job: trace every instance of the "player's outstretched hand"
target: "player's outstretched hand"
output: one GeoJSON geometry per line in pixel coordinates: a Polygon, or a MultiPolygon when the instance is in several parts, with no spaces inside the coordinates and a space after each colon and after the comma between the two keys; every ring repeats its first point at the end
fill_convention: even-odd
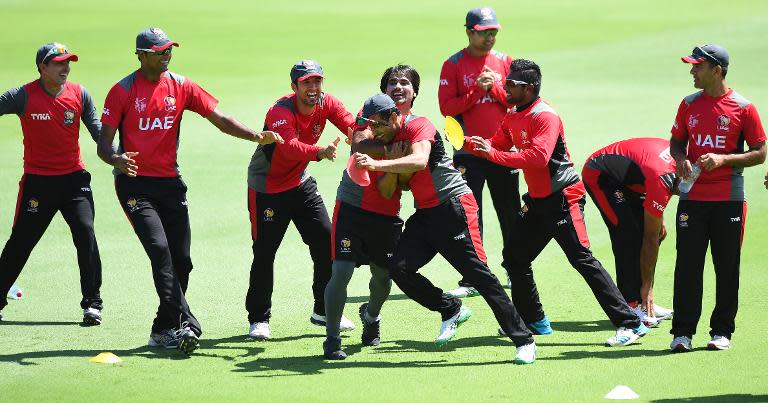
{"type": "Polygon", "coordinates": [[[322,149],[318,153],[318,158],[322,160],[323,159],[327,159],[332,161],[335,160],[337,153],[336,153],[338,145],[341,139],[338,136],[331,144],[322,149]]]}
{"type": "Polygon", "coordinates": [[[112,165],[123,173],[130,177],[136,177],[138,168],[138,166],[133,158],[135,156],[139,154],[138,152],[126,152],[116,155],[113,159],[113,163],[112,165]]]}
{"type": "Polygon", "coordinates": [[[365,169],[371,171],[375,171],[377,167],[377,161],[366,154],[359,153],[355,153],[354,156],[355,162],[357,167],[361,169],[365,169]]]}
{"type": "Polygon", "coordinates": [[[491,152],[492,148],[490,141],[481,137],[477,136],[473,136],[469,138],[470,142],[474,145],[474,150],[482,152],[487,154],[491,152]]]}
{"type": "Polygon", "coordinates": [[[257,138],[254,140],[259,144],[264,145],[274,143],[283,144],[284,142],[283,138],[277,133],[272,131],[264,131],[259,133],[257,138]]]}

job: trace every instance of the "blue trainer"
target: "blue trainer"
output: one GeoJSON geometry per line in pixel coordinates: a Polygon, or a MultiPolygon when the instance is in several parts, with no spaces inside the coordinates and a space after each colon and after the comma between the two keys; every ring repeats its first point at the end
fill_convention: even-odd
{"type": "Polygon", "coordinates": [[[535,335],[545,335],[552,334],[553,330],[550,322],[546,314],[543,319],[526,325],[535,335]]]}

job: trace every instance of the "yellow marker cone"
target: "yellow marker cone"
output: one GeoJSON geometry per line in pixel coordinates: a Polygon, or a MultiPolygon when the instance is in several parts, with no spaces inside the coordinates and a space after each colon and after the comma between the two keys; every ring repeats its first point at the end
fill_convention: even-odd
{"type": "Polygon", "coordinates": [[[465,137],[462,127],[456,119],[450,116],[447,116],[445,126],[446,136],[451,145],[457,150],[461,149],[464,145],[465,137]]]}
{"type": "Polygon", "coordinates": [[[122,359],[110,352],[103,352],[94,357],[88,360],[92,363],[99,363],[114,364],[122,362],[122,359]]]}

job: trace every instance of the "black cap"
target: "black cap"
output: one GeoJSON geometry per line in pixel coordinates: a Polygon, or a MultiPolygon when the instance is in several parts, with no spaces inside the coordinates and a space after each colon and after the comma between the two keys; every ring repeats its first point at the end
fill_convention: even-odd
{"type": "Polygon", "coordinates": [[[171,46],[180,46],[177,42],[172,41],[162,29],[154,27],[151,27],[139,33],[136,38],[136,51],[163,51],[171,46]]]}
{"type": "Polygon", "coordinates": [[[681,57],[681,60],[686,63],[697,64],[705,60],[709,61],[714,64],[722,66],[723,68],[727,68],[729,64],[729,55],[726,49],[719,45],[715,44],[706,44],[708,45],[698,46],[694,48],[690,56],[681,57]]]}
{"type": "Polygon", "coordinates": [[[396,109],[396,104],[389,95],[383,94],[377,94],[365,100],[362,110],[362,117],[368,119],[372,116],[381,112],[393,109],[396,109]]]}
{"type": "Polygon", "coordinates": [[[69,52],[65,45],[58,43],[48,43],[39,48],[36,53],[36,65],[37,65],[51,61],[61,61],[65,60],[78,61],[78,56],[69,52]]]}
{"type": "Polygon", "coordinates": [[[478,31],[493,29],[500,29],[501,27],[497,19],[495,11],[489,7],[483,7],[481,8],[475,8],[469,11],[466,16],[466,21],[465,25],[467,29],[472,29],[478,31]]]}
{"type": "Polygon", "coordinates": [[[292,67],[290,73],[290,77],[292,82],[302,81],[308,78],[313,77],[324,77],[324,73],[322,67],[317,61],[309,59],[305,59],[298,62],[292,67]]]}

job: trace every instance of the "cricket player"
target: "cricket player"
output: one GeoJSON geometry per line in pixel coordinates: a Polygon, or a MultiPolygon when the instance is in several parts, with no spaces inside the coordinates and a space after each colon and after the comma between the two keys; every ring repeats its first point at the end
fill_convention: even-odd
{"type": "Polygon", "coordinates": [[[469,138],[478,154],[498,164],[522,169],[528,185],[529,193],[523,196],[525,203],[515,221],[503,250],[505,264],[512,283],[512,298],[523,319],[536,333],[545,334],[552,333],[550,322],[544,312],[533,276],[531,263],[552,239],[556,240],[572,265],[586,281],[604,311],[617,329],[616,335],[605,342],[610,346],[625,346],[633,343],[649,331],[631,310],[603,266],[591,253],[583,215],[586,191],[574,168],[566,146],[562,121],[553,108],[540,98],[541,72],[537,64],[528,60],[518,59],[513,62],[505,83],[508,102],[516,106],[505,117],[497,132],[490,141],[478,136],[469,138]],[[519,151],[509,152],[513,145],[519,151]]]}
{"type": "MultiPolygon", "coordinates": [[[[471,9],[467,14],[465,23],[468,45],[444,62],[441,73],[438,94],[441,113],[445,116],[452,116],[461,124],[466,137],[477,136],[489,139],[493,136],[510,106],[507,102],[503,82],[513,58],[493,49],[501,26],[498,21],[494,10],[488,7],[471,9]]],[[[479,223],[481,235],[483,230],[483,188],[487,183],[503,239],[507,238],[516,213],[520,210],[519,174],[517,169],[501,166],[471,153],[471,145],[467,142],[462,149],[454,151],[453,160],[456,167],[462,174],[476,199],[479,210],[479,223]]],[[[459,282],[459,287],[448,292],[457,297],[471,297],[479,294],[467,279],[463,278],[459,282]]]]}
{"type": "Polygon", "coordinates": [[[716,43],[695,47],[689,56],[682,57],[682,62],[690,64],[694,87],[701,90],[684,98],[680,104],[671,132],[670,151],[677,164],[677,173],[683,179],[688,179],[697,164],[701,174],[687,193],[681,193],[677,211],[677,258],[675,267],[672,330],[673,340],[670,347],[672,351],[683,352],[692,351],[692,340],[702,311],[703,273],[706,251],[710,246],[716,279],[716,303],[710,319],[710,340],[706,348],[713,350],[724,350],[730,348],[738,305],[740,255],[747,209],[744,190],[743,168],[762,164],[766,158],[766,135],[756,108],[752,103],[728,86],[725,81],[729,65],[729,55],[726,49],[716,43]]]}
{"type": "Polygon", "coordinates": [[[102,128],[98,146],[99,157],[114,168],[117,196],[124,211],[150,259],[155,287],[160,302],[147,345],[154,347],[177,348],[188,354],[199,346],[199,338],[202,332],[200,324],[191,311],[185,296],[193,266],[190,255],[191,234],[186,193],[187,187],[181,177],[177,161],[177,152],[180,139],[180,125],[184,110],[190,110],[206,118],[221,131],[235,137],[264,144],[282,141],[279,135],[272,132],[253,132],[235,119],[220,112],[217,108],[218,100],[188,78],[168,71],[173,47],[180,46],[159,28],[149,28],[137,34],[135,51],[141,66],[114,85],[107,95],[101,120],[102,128]],[[120,131],[118,152],[112,150],[113,138],[120,131]]]}
{"type": "Polygon", "coordinates": [[[418,271],[438,253],[475,286],[491,308],[499,324],[516,346],[515,364],[529,364],[535,361],[536,346],[530,332],[525,326],[502,286],[487,266],[487,260],[479,231],[478,208],[471,191],[445,151],[440,135],[429,120],[414,115],[402,116],[392,99],[387,94],[380,94],[367,99],[363,106],[362,117],[368,121],[375,137],[387,138],[392,131],[411,142],[411,153],[403,157],[390,160],[378,160],[368,154],[356,153],[355,158],[359,167],[372,171],[413,174],[408,183],[415,200],[416,212],[408,219],[390,264],[390,276],[403,292],[426,309],[441,313],[442,321],[436,344],[441,347],[453,338],[459,325],[468,320],[472,313],[460,300],[436,287],[418,271]]]}
{"type": "MultiPolygon", "coordinates": [[[[281,97],[267,112],[264,128],[278,132],[286,142],[282,144],[271,144],[259,147],[253,155],[248,170],[248,206],[251,225],[253,260],[250,272],[250,283],[245,302],[250,325],[249,336],[258,339],[271,338],[270,322],[273,287],[275,255],[282,241],[289,224],[293,222],[310,251],[313,264],[313,286],[314,306],[309,322],[321,326],[326,326],[324,293],[331,274],[331,223],[315,179],[308,174],[307,167],[311,161],[335,160],[340,137],[326,147],[315,146],[329,121],[345,135],[355,126],[355,118],[336,97],[323,91],[324,70],[317,61],[307,59],[297,62],[290,70],[292,94],[281,97]]],[[[353,330],[355,325],[342,315],[341,330],[353,330]]]]}
{"type": "Polygon", "coordinates": [[[654,278],[660,243],[666,236],[663,214],[672,195],[677,193],[676,164],[670,154],[668,140],[656,138],[634,138],[613,143],[594,152],[587,160],[582,171],[582,176],[586,189],[600,212],[609,232],[615,260],[618,288],[629,305],[647,326],[657,327],[661,320],[671,318],[673,311],[655,304],[653,290],[654,278]]]}
{"type": "MultiPolygon", "coordinates": [[[[0,256],[0,295],[6,295],[21,272],[31,253],[57,212],[61,213],[70,228],[77,253],[82,297],[80,305],[83,310],[83,326],[99,325],[102,320],[101,311],[103,307],[100,291],[102,280],[102,267],[94,229],[94,204],[90,182],[91,176],[82,161],[78,139],[81,120],[95,142],[98,138],[101,125],[91,95],[83,86],[67,80],[70,70],[70,63],[78,61],[78,55],[69,52],[66,46],[58,43],[48,43],[37,49],[35,62],[39,75],[38,79],[0,95],[0,115],[15,114],[19,116],[23,135],[24,153],[23,175],[19,183],[19,191],[11,235],[0,256]]],[[[0,298],[0,312],[7,305],[6,298],[0,298]]]]}
{"type": "MultiPolygon", "coordinates": [[[[363,346],[374,346],[380,343],[381,307],[391,291],[391,280],[387,269],[402,230],[403,222],[399,215],[401,190],[397,183],[398,175],[381,172],[370,172],[371,180],[369,186],[360,186],[353,181],[345,169],[337,193],[332,223],[332,276],[325,290],[325,300],[327,324],[326,329],[327,338],[323,345],[325,359],[345,359],[347,354],[341,349],[340,323],[347,295],[347,287],[355,268],[364,264],[370,265],[371,278],[369,284],[370,300],[359,307],[359,314],[363,328],[361,339],[363,346]]],[[[380,81],[380,90],[393,99],[402,116],[409,116],[419,89],[420,77],[417,71],[409,65],[398,64],[385,70],[380,81]]],[[[403,131],[385,133],[387,137],[375,139],[387,145],[384,158],[395,159],[406,155],[410,150],[410,139],[402,138],[403,131]]],[[[369,129],[352,135],[352,150],[361,150],[374,136],[369,129]]],[[[372,122],[360,116],[359,126],[364,127],[372,122]]]]}

